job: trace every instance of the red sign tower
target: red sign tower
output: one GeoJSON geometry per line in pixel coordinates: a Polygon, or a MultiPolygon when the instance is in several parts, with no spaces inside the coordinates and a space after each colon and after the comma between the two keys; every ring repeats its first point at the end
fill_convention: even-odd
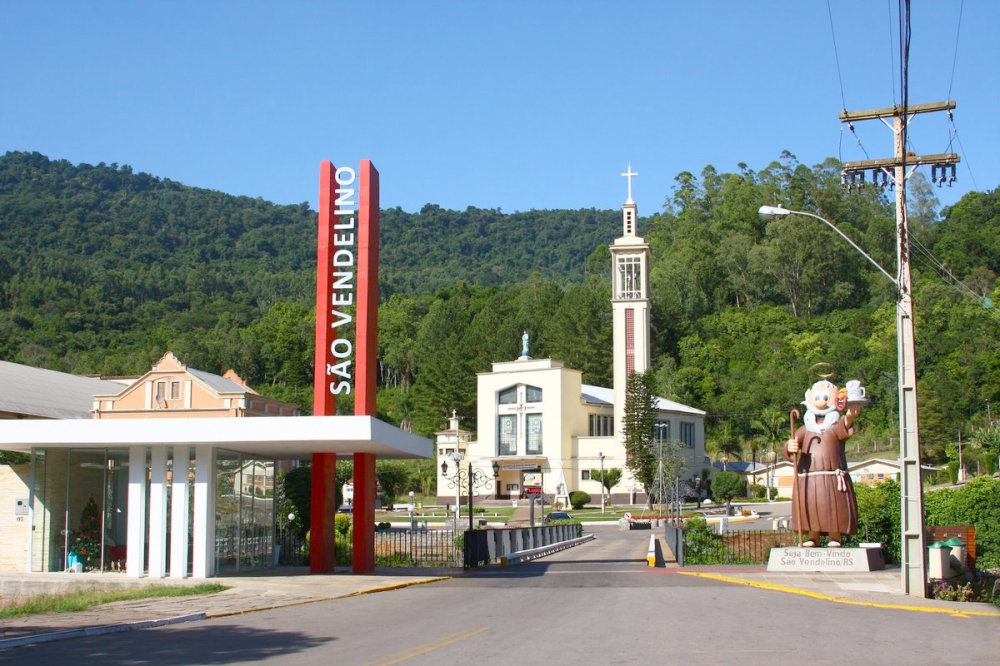
{"type": "MultiPolygon", "coordinates": [[[[378,292],[379,209],[379,174],[369,160],[362,160],[357,171],[348,167],[337,168],[329,161],[321,162],[317,249],[316,334],[314,365],[314,416],[336,416],[336,396],[354,393],[355,415],[376,416],[376,371],[378,292]],[[354,340],[347,334],[354,323],[354,340]]],[[[310,572],[315,573],[333,573],[335,564],[336,454],[314,453],[312,459],[310,572]]],[[[374,571],[375,455],[368,453],[354,453],[353,554],[352,569],[356,574],[374,571]]]]}

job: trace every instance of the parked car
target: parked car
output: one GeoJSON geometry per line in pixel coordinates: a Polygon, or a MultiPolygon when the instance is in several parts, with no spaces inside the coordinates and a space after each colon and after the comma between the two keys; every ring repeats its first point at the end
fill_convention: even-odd
{"type": "Polygon", "coordinates": [[[552,511],[545,515],[543,520],[543,524],[559,521],[570,521],[575,519],[567,512],[559,511],[552,511]]]}

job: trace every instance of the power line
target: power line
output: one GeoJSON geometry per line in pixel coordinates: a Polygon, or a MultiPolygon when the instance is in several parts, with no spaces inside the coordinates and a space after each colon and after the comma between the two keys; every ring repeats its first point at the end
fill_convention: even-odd
{"type": "Polygon", "coordinates": [[[964,0],[961,1],[959,10],[958,25],[956,30],[955,49],[951,73],[951,78],[949,85],[948,93],[945,99],[951,99],[951,95],[957,61],[960,31],[962,17],[964,6],[964,0]]]}
{"type": "Polygon", "coordinates": [[[888,34],[890,81],[891,83],[893,104],[897,101],[896,95],[895,76],[895,67],[894,58],[895,52],[893,48],[893,40],[892,11],[891,0],[887,0],[888,34]]]}
{"type": "Polygon", "coordinates": [[[830,4],[830,0],[827,0],[828,13],[834,50],[839,83],[842,100],[842,108],[846,110],[846,102],[842,75],[839,60],[839,55],[832,14],[832,9],[830,4]]]}

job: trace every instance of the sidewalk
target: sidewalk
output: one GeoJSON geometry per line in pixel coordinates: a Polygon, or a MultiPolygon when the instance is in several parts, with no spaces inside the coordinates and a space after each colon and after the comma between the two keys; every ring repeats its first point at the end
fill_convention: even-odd
{"type": "Polygon", "coordinates": [[[40,614],[0,620],[0,649],[81,636],[117,632],[318,602],[383,591],[442,580],[462,571],[458,569],[380,569],[370,575],[337,574],[331,575],[310,575],[305,567],[283,569],[280,575],[219,577],[207,580],[129,579],[117,574],[58,574],[0,575],[0,589],[11,590],[21,585],[36,585],[54,577],[62,579],[60,587],[92,585],[96,582],[102,587],[174,584],[188,586],[205,582],[221,584],[230,588],[217,594],[116,602],[77,612],[40,614]],[[78,580],[69,581],[70,576],[78,580]]]}
{"type": "Polygon", "coordinates": [[[717,566],[703,565],[678,568],[676,563],[668,563],[666,567],[674,569],[676,573],[815,598],[832,602],[920,612],[940,613],[957,616],[992,616],[1000,619],[1000,608],[992,604],[945,601],[904,594],[902,590],[901,572],[898,566],[890,566],[881,571],[832,573],[810,572],[796,573],[767,571],[765,566],[717,566]]]}

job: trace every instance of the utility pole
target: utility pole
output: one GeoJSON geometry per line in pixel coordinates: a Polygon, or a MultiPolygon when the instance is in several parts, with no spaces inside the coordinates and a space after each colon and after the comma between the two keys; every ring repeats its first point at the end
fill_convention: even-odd
{"type": "Polygon", "coordinates": [[[871,171],[873,185],[884,186],[890,179],[896,193],[897,247],[897,343],[900,439],[901,527],[901,564],[902,592],[924,598],[928,592],[925,565],[925,544],[917,406],[917,383],[914,336],[910,240],[906,209],[905,182],[918,165],[932,165],[932,182],[954,182],[958,155],[951,153],[920,156],[906,153],[905,139],[907,125],[915,114],[951,110],[956,106],[954,101],[941,102],[853,112],[841,111],[840,122],[880,119],[894,132],[894,158],[843,163],[842,184],[849,189],[865,186],[865,171],[871,171]],[[885,118],[893,118],[891,124],[885,118]],[[950,167],[950,179],[946,174],[950,167]]]}

